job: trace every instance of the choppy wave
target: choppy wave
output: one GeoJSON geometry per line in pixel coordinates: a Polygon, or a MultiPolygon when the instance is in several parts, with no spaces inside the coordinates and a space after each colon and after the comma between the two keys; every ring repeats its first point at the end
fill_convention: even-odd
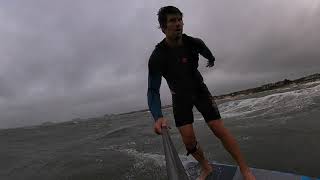
{"type": "Polygon", "coordinates": [[[224,118],[229,118],[231,117],[247,115],[253,113],[260,115],[263,115],[273,113],[283,113],[287,112],[298,111],[316,104],[314,100],[316,97],[320,97],[320,85],[310,88],[281,93],[278,93],[257,98],[253,98],[233,101],[224,103],[219,105],[219,109],[221,113],[224,118]]]}
{"type": "Polygon", "coordinates": [[[102,150],[111,150],[119,152],[126,153],[126,154],[134,157],[135,159],[136,157],[136,162],[134,166],[135,167],[139,167],[143,165],[146,161],[151,162],[149,161],[153,161],[156,165],[161,166],[165,166],[165,159],[164,155],[148,153],[144,152],[140,152],[135,149],[131,148],[124,148],[120,146],[108,146],[110,147],[100,148],[102,150]]]}
{"type": "MultiPolygon", "coordinates": [[[[161,154],[150,153],[144,152],[140,152],[133,148],[124,148],[120,146],[108,146],[110,147],[101,148],[99,149],[106,150],[112,150],[120,152],[125,153],[128,155],[132,156],[137,159],[136,160],[134,167],[138,167],[137,168],[142,166],[148,162],[152,161],[156,165],[161,167],[165,167],[165,156],[161,154]]],[[[194,162],[194,159],[190,156],[183,155],[179,155],[180,158],[184,165],[190,162],[194,162]]]]}

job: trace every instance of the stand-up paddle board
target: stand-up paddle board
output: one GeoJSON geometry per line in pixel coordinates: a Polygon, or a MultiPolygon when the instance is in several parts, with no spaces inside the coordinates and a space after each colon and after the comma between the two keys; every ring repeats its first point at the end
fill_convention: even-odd
{"type": "MultiPolygon", "coordinates": [[[[257,180],[320,180],[319,178],[313,178],[305,176],[288,173],[281,172],[262,169],[254,168],[250,168],[255,176],[257,180]]],[[[206,180],[243,180],[239,167],[231,165],[215,163],[210,163],[213,165],[214,169],[213,173],[208,176],[206,180]]],[[[185,169],[187,173],[188,171],[189,180],[196,180],[200,174],[200,167],[198,163],[199,162],[190,162],[185,165],[185,169]]]]}
{"type": "MultiPolygon", "coordinates": [[[[169,180],[195,180],[199,177],[200,173],[200,165],[196,162],[190,162],[184,165],[183,165],[173,144],[167,129],[163,128],[162,131],[162,137],[165,156],[166,163],[167,175],[169,180]]],[[[305,176],[288,173],[281,172],[262,169],[255,168],[251,168],[251,169],[257,180],[320,180],[320,178],[313,178],[305,176]]],[[[213,165],[214,169],[213,173],[208,176],[206,180],[243,180],[239,167],[237,166],[222,164],[214,163],[210,163],[213,165]]]]}

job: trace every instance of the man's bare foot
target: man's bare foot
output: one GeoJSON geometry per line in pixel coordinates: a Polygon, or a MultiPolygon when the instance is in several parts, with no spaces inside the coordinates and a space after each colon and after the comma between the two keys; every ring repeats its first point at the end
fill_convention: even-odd
{"type": "Polygon", "coordinates": [[[251,170],[248,168],[248,169],[242,172],[242,173],[244,180],[256,180],[256,179],[251,170]]]}
{"type": "Polygon", "coordinates": [[[207,176],[213,172],[213,167],[212,166],[208,164],[206,167],[202,167],[201,170],[200,175],[198,179],[199,180],[205,180],[207,176]]]}

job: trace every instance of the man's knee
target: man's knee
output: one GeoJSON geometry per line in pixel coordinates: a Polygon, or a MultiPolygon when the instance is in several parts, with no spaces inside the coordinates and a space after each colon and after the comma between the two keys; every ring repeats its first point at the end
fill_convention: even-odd
{"type": "Polygon", "coordinates": [[[197,151],[197,143],[195,135],[192,124],[188,124],[181,127],[179,127],[179,130],[183,140],[183,142],[188,153],[187,153],[188,155],[193,153],[193,152],[197,151]]]}
{"type": "Polygon", "coordinates": [[[186,146],[190,146],[188,145],[193,144],[196,142],[196,139],[192,124],[188,125],[186,125],[179,128],[180,133],[183,141],[186,146]]]}
{"type": "Polygon", "coordinates": [[[185,136],[187,135],[183,136],[183,142],[186,148],[188,149],[194,147],[196,143],[196,138],[193,136],[185,136]]]}
{"type": "Polygon", "coordinates": [[[225,134],[227,130],[224,126],[223,122],[220,118],[219,120],[213,120],[208,122],[208,125],[215,135],[216,136],[219,138],[221,138],[225,134]]]}

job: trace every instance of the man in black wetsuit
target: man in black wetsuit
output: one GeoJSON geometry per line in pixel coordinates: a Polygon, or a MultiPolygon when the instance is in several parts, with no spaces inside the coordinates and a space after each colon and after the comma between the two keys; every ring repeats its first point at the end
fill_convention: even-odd
{"type": "Polygon", "coordinates": [[[166,36],[161,42],[157,44],[150,57],[148,66],[149,70],[148,85],[148,102],[149,108],[155,121],[154,129],[157,134],[161,134],[161,129],[167,126],[167,120],[163,117],[161,109],[160,93],[161,79],[165,78],[172,94],[173,110],[176,128],[178,128],[187,151],[190,154],[200,163],[202,170],[200,175],[200,179],[205,179],[214,169],[209,164],[201,148],[196,139],[192,124],[194,120],[192,109],[194,105],[202,115],[215,136],[219,138],[224,146],[236,161],[238,164],[245,180],[254,180],[255,178],[246,163],[235,139],[231,134],[224,126],[217,106],[212,98],[212,96],[204,82],[201,73],[197,70],[198,66],[199,54],[208,59],[207,67],[214,67],[215,58],[211,52],[201,39],[192,37],[182,33],[183,27],[182,13],[178,8],[171,6],[161,7],[158,13],[158,20],[162,31],[166,36]]]}

